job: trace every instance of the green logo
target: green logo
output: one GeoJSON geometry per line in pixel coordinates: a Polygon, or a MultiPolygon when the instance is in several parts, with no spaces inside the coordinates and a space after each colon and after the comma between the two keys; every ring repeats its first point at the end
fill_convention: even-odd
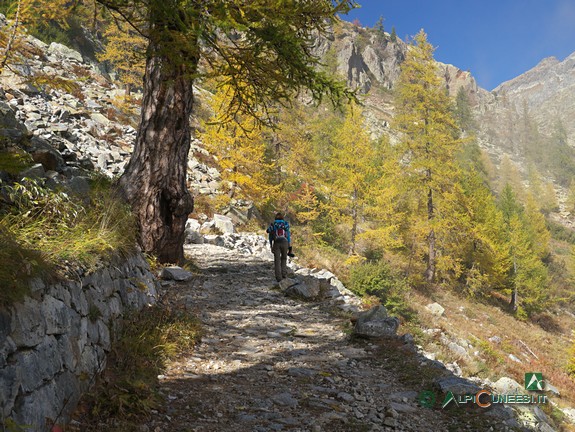
{"type": "Polygon", "coordinates": [[[431,391],[427,390],[421,392],[418,397],[419,404],[423,407],[430,408],[434,406],[436,399],[435,394],[431,391]]]}
{"type": "Polygon", "coordinates": [[[542,373],[532,372],[528,372],[530,373],[525,373],[525,389],[532,391],[544,391],[544,383],[542,373]]]}
{"type": "Polygon", "coordinates": [[[446,396],[442,404],[442,409],[444,409],[447,405],[453,401],[454,401],[457,406],[459,406],[459,405],[454,395],[451,391],[449,391],[446,396]]]}

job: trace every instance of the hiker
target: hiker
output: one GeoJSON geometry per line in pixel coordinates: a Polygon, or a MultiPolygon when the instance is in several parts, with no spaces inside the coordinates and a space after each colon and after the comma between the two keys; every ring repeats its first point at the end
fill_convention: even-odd
{"type": "Polygon", "coordinates": [[[272,252],[274,255],[274,261],[275,277],[278,282],[287,277],[287,256],[293,257],[291,242],[290,226],[281,213],[277,213],[274,220],[267,229],[268,236],[272,252]]]}

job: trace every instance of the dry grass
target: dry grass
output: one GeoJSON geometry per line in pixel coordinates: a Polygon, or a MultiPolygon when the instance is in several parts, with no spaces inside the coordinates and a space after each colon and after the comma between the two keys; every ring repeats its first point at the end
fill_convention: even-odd
{"type": "Polygon", "coordinates": [[[199,321],[184,310],[171,308],[167,305],[156,305],[132,315],[125,319],[109,356],[106,371],[97,379],[95,389],[83,398],[74,414],[75,426],[71,426],[70,430],[87,432],[104,430],[120,432],[141,431],[142,420],[148,421],[153,416],[153,410],[158,408],[163,402],[158,390],[158,375],[164,372],[168,362],[181,356],[190,354],[201,336],[201,327],[199,321]]]}
{"type": "Polygon", "coordinates": [[[478,303],[450,292],[435,292],[429,294],[414,292],[410,295],[410,305],[417,310],[420,324],[426,328],[438,328],[451,337],[469,342],[473,348],[468,349],[471,359],[466,361],[457,358],[432,336],[421,336],[419,342],[430,351],[439,348],[439,357],[446,361],[457,361],[466,376],[477,376],[495,381],[504,376],[510,377],[522,384],[526,372],[542,372],[545,379],[560,390],[561,399],[553,398],[561,406],[575,406],[575,383],[566,371],[572,339],[572,332],[575,327],[572,317],[566,314],[554,316],[546,315],[546,327],[552,327],[553,333],[531,322],[522,322],[495,306],[478,303]],[[424,306],[435,301],[445,308],[444,316],[439,318],[432,315],[424,306]],[[494,335],[502,339],[499,343],[489,341],[494,335]],[[521,363],[511,360],[510,355],[517,357],[521,363]]]}

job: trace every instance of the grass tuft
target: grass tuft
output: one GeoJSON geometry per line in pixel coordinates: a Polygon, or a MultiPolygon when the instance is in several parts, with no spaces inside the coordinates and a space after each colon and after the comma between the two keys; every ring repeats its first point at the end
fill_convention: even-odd
{"type": "Polygon", "coordinates": [[[127,317],[124,321],[118,337],[114,343],[108,361],[108,367],[104,373],[97,381],[95,389],[82,400],[74,417],[80,430],[88,432],[101,430],[106,425],[105,430],[114,431],[137,431],[144,420],[149,420],[153,410],[160,406],[161,398],[159,391],[158,376],[165,371],[167,362],[191,351],[201,336],[201,329],[198,320],[182,310],[168,308],[164,305],[155,305],[127,317]]]}
{"type": "Polygon", "coordinates": [[[85,201],[62,190],[54,190],[45,186],[42,180],[25,179],[19,183],[9,184],[0,183],[0,190],[4,198],[0,205],[0,257],[3,264],[0,270],[0,302],[6,304],[20,299],[26,294],[26,286],[31,278],[48,274],[56,274],[65,275],[69,268],[79,266],[91,271],[115,257],[129,255],[135,250],[136,238],[136,224],[128,206],[116,197],[111,184],[104,179],[96,179],[92,181],[90,194],[85,201]]]}
{"type": "Polygon", "coordinates": [[[12,149],[7,151],[0,151],[0,170],[12,175],[16,175],[25,169],[33,165],[33,161],[30,155],[27,153],[18,149],[12,149]]]}

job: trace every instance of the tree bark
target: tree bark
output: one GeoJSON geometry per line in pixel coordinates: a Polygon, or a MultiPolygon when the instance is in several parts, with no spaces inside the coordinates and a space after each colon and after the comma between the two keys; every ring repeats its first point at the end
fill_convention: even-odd
{"type": "MultiPolygon", "coordinates": [[[[510,305],[509,303],[510,309],[514,312],[516,312],[518,308],[518,292],[517,283],[518,282],[514,281],[514,288],[511,295],[510,305]]],[[[514,275],[516,278],[517,270],[517,266],[516,261],[514,256],[513,261],[513,267],[514,275]]]]}
{"type": "Polygon", "coordinates": [[[177,263],[183,261],[183,248],[185,225],[189,214],[193,209],[193,199],[186,185],[187,164],[191,135],[189,118],[192,112],[193,102],[193,74],[197,66],[197,61],[190,63],[174,62],[159,54],[155,54],[152,46],[146,64],[141,117],[133,153],[124,173],[119,180],[120,189],[126,200],[130,203],[138,221],[139,235],[139,242],[144,252],[156,255],[160,262],[177,263]]]}
{"type": "MultiPolygon", "coordinates": [[[[428,238],[428,257],[427,268],[425,274],[426,280],[429,282],[433,282],[435,277],[436,267],[436,241],[434,229],[431,229],[428,238]]],[[[428,220],[431,221],[434,217],[433,196],[433,192],[431,187],[428,192],[427,202],[428,214],[428,220]]]]}
{"type": "Polygon", "coordinates": [[[358,221],[359,213],[357,207],[358,192],[357,189],[354,189],[352,197],[352,222],[351,239],[351,243],[350,254],[355,254],[356,242],[357,233],[358,225],[358,221]]]}

